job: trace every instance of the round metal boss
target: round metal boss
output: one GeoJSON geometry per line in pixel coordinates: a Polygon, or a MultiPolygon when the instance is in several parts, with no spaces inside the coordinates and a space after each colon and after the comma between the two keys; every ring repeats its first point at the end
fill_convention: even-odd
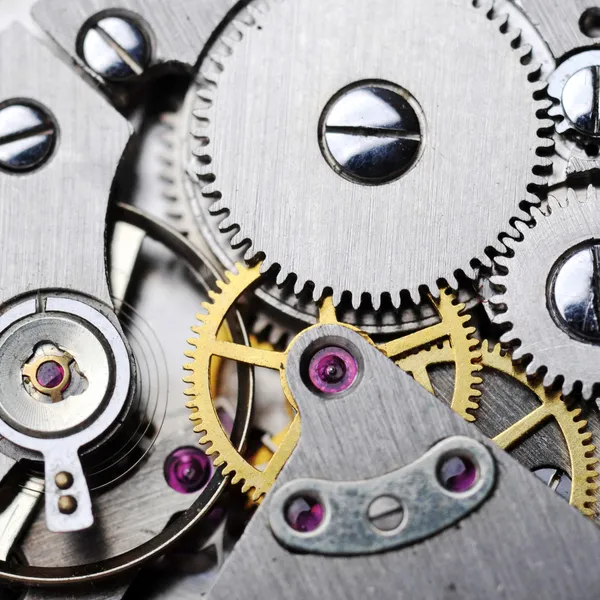
{"type": "Polygon", "coordinates": [[[334,171],[348,180],[365,185],[380,185],[395,180],[410,170],[420,155],[423,140],[422,123],[422,112],[417,102],[408,91],[391,83],[376,81],[372,82],[359,82],[345,88],[336,94],[326,107],[321,118],[319,136],[323,155],[334,171]]]}

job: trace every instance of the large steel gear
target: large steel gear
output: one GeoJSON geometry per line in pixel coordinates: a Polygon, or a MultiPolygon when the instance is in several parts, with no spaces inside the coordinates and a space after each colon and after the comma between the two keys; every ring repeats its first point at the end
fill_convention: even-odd
{"type": "MultiPolygon", "coordinates": [[[[521,214],[521,203],[539,203],[530,191],[544,182],[543,172],[551,163],[538,155],[550,149],[553,142],[541,137],[551,131],[552,122],[537,117],[550,103],[539,99],[538,67],[529,61],[529,48],[519,46],[520,37],[505,14],[498,14],[490,4],[474,6],[470,1],[374,2],[306,0],[253,5],[231,24],[230,33],[201,65],[193,131],[198,179],[198,203],[213,200],[212,212],[229,213],[221,223],[221,230],[238,230],[230,242],[235,246],[251,243],[245,257],[266,256],[263,268],[280,265],[279,283],[291,277],[298,293],[308,285],[316,300],[331,287],[335,305],[348,290],[357,306],[367,293],[377,308],[382,295],[390,294],[395,305],[400,302],[399,290],[406,290],[418,301],[420,285],[435,289],[437,280],[444,276],[453,286],[458,269],[472,275],[474,259],[486,262],[486,249],[503,247],[498,238],[511,229],[510,219],[521,214]],[[406,97],[420,124],[421,146],[415,167],[388,185],[361,185],[339,176],[324,158],[319,143],[319,124],[332,100],[354,82],[376,81],[406,97]],[[452,33],[449,43],[435,44],[440,27],[452,33]],[[378,44],[360,32],[367,21],[378,36],[378,44]],[[401,223],[402,235],[398,231],[391,223],[401,223]]],[[[385,116],[376,115],[354,124],[380,137],[386,129],[385,116]]],[[[347,132],[349,121],[342,119],[340,131],[347,132]]]]}
{"type": "MultiPolygon", "coordinates": [[[[234,265],[244,260],[244,248],[233,249],[229,243],[233,233],[219,232],[219,219],[209,214],[209,208],[213,201],[206,198],[201,206],[192,201],[195,186],[188,172],[190,158],[189,141],[187,134],[187,115],[195,100],[197,90],[193,87],[179,113],[164,113],[160,119],[163,127],[160,180],[166,205],[166,219],[197,247],[212,257],[226,269],[232,269],[234,265]]],[[[281,286],[265,282],[255,292],[256,305],[255,318],[247,325],[259,338],[277,346],[286,345],[294,336],[297,329],[316,322],[319,310],[311,298],[295,296],[290,286],[281,286]]],[[[414,306],[403,306],[400,311],[388,303],[375,311],[370,307],[362,307],[356,312],[347,302],[343,309],[338,306],[338,313],[344,322],[358,327],[370,335],[391,335],[414,331],[438,323],[437,313],[428,300],[414,306]]],[[[470,308],[479,300],[470,285],[458,289],[459,299],[470,308]]]]}
{"type": "MultiPolygon", "coordinates": [[[[203,434],[200,443],[208,446],[205,453],[216,456],[214,466],[223,465],[223,475],[231,474],[233,484],[242,483],[242,492],[251,492],[256,502],[270,487],[295,447],[300,433],[300,419],[295,402],[287,387],[285,373],[287,350],[280,352],[263,347],[256,348],[233,343],[222,339],[219,334],[223,320],[239,298],[259,282],[261,275],[261,264],[248,268],[238,263],[236,274],[228,273],[225,282],[217,282],[220,292],[211,294],[212,304],[204,303],[205,314],[197,315],[202,325],[192,328],[196,336],[188,341],[195,349],[185,354],[193,361],[184,366],[191,373],[184,380],[192,385],[185,393],[192,398],[187,405],[193,412],[190,419],[196,423],[195,431],[203,434]],[[294,417],[286,433],[268,465],[262,469],[255,468],[233,447],[220,421],[211,393],[211,363],[216,357],[280,371],[284,395],[294,412],[294,417]]],[[[468,420],[475,420],[471,411],[477,407],[476,400],[480,392],[474,388],[481,382],[477,374],[481,367],[477,341],[471,337],[475,329],[466,325],[471,316],[462,314],[465,306],[457,303],[450,291],[442,291],[436,305],[441,320],[439,324],[380,345],[379,349],[389,358],[398,358],[440,340],[448,339],[457,364],[461,367],[451,407],[468,420]]],[[[319,323],[338,323],[330,297],[321,303],[319,323]]]]}
{"type": "Polygon", "coordinates": [[[507,245],[513,250],[513,257],[498,257],[496,261],[504,274],[493,277],[492,282],[501,292],[489,301],[499,310],[494,322],[510,327],[501,338],[501,342],[515,346],[512,359],[527,361],[527,373],[531,376],[543,373],[543,382],[548,387],[557,382],[562,382],[562,389],[565,396],[580,387],[585,398],[591,397],[600,378],[597,365],[600,358],[600,346],[594,334],[597,318],[597,273],[594,244],[600,235],[600,200],[594,187],[590,186],[586,189],[559,188],[549,198],[546,212],[534,209],[532,213],[534,223],[517,223],[523,240],[506,240],[507,245]],[[582,252],[591,252],[589,266],[582,252]]]}
{"type": "MultiPolygon", "coordinates": [[[[505,374],[532,391],[540,402],[538,407],[509,426],[492,439],[503,449],[511,452],[526,439],[534,434],[540,426],[553,419],[558,424],[568,451],[570,474],[572,482],[569,502],[584,514],[591,517],[596,516],[596,491],[598,487],[595,481],[599,474],[594,470],[598,460],[595,456],[595,447],[592,442],[592,433],[588,431],[587,422],[581,415],[581,409],[569,407],[562,397],[560,391],[547,391],[541,383],[532,382],[524,371],[515,367],[509,355],[502,352],[500,345],[490,347],[489,341],[483,341],[482,346],[482,358],[484,387],[486,380],[485,369],[491,369],[505,374]]],[[[409,372],[430,392],[435,393],[427,370],[437,365],[454,363],[453,354],[448,344],[436,346],[405,358],[397,364],[409,372]]],[[[475,425],[480,425],[476,414],[475,425]]]]}

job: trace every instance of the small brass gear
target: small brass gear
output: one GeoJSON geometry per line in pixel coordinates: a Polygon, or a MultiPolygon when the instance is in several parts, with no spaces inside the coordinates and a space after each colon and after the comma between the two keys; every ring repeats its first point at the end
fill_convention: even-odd
{"type": "MultiPolygon", "coordinates": [[[[300,417],[297,406],[286,384],[285,373],[287,350],[280,352],[267,347],[253,347],[236,344],[222,337],[221,328],[227,314],[242,295],[258,283],[261,277],[261,264],[250,267],[236,264],[237,273],[226,273],[226,282],[216,282],[220,292],[210,292],[211,303],[203,303],[205,314],[197,315],[200,325],[191,328],[196,335],[188,341],[195,348],[185,353],[192,361],[184,366],[191,373],[183,379],[192,386],[185,393],[192,398],[187,405],[193,412],[189,418],[195,423],[195,431],[203,434],[199,444],[207,445],[206,454],[213,456],[214,466],[223,466],[223,475],[231,474],[233,484],[242,483],[242,493],[250,492],[254,501],[258,501],[270,488],[297,444],[300,433],[300,417]],[[212,360],[228,359],[254,366],[279,370],[283,392],[294,416],[278,447],[265,467],[259,470],[235,450],[220,422],[211,393],[214,388],[212,381],[215,375],[212,360]]],[[[393,359],[413,354],[418,350],[445,339],[449,342],[450,351],[460,369],[453,400],[453,408],[468,420],[475,420],[470,412],[477,407],[476,399],[479,394],[475,387],[481,380],[476,374],[481,369],[478,342],[471,337],[476,329],[465,326],[471,316],[463,314],[464,305],[457,303],[454,295],[448,290],[441,290],[439,301],[434,301],[440,320],[438,324],[377,346],[383,353],[393,359]]],[[[325,298],[320,305],[318,323],[338,323],[332,298],[325,298]]]]}
{"type": "MultiPolygon", "coordinates": [[[[584,514],[591,517],[595,516],[596,492],[598,486],[594,481],[598,475],[593,466],[598,462],[594,455],[595,447],[591,441],[592,435],[587,429],[587,421],[581,418],[581,409],[569,407],[564,401],[559,391],[547,391],[541,383],[532,382],[523,371],[515,367],[509,355],[502,352],[500,344],[492,348],[486,340],[482,344],[482,366],[501,372],[516,380],[533,392],[540,402],[540,406],[492,439],[503,449],[509,451],[516,446],[538,427],[553,418],[560,428],[569,452],[572,485],[569,503],[584,514]]],[[[454,363],[453,353],[447,343],[410,356],[398,362],[399,366],[411,373],[420,384],[433,394],[433,389],[427,369],[435,365],[454,363]]]]}

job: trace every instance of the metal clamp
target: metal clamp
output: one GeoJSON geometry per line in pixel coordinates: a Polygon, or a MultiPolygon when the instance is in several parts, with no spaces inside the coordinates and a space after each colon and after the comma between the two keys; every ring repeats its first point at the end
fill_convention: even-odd
{"type": "Polygon", "coordinates": [[[413,463],[393,472],[374,479],[354,482],[340,482],[310,479],[297,479],[285,485],[276,492],[270,503],[270,526],[275,537],[283,545],[292,550],[316,554],[349,556],[376,553],[409,545],[435,535],[464,518],[490,496],[495,480],[495,464],[491,453],[482,443],[466,437],[454,436],[440,442],[413,463]],[[307,496],[315,499],[323,507],[323,518],[319,526],[312,532],[299,532],[289,524],[286,515],[293,499],[307,496]],[[450,491],[440,480],[440,466],[451,457],[465,457],[477,468],[473,484],[467,491],[450,491]],[[379,499],[395,499],[402,514],[399,524],[391,529],[377,527],[371,508],[379,499]]]}

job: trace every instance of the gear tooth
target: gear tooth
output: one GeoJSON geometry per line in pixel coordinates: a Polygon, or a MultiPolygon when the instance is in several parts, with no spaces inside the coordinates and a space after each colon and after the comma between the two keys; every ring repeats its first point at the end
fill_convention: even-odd
{"type": "Polygon", "coordinates": [[[560,107],[553,103],[552,104],[548,109],[548,115],[549,115],[553,117],[560,117],[561,115],[560,107]]]}
{"type": "Polygon", "coordinates": [[[293,286],[294,294],[296,295],[300,295],[304,289],[305,285],[301,280],[297,279],[294,282],[293,286]]]}
{"type": "Polygon", "coordinates": [[[279,270],[276,276],[276,284],[279,286],[284,286],[288,278],[288,274],[284,272],[281,270],[279,270]]]}
{"type": "MultiPolygon", "coordinates": [[[[593,397],[594,393],[593,389],[594,387],[594,383],[587,382],[582,385],[582,396],[584,400],[589,401],[593,397]]],[[[571,382],[567,383],[566,380],[563,388],[565,395],[569,395],[573,390],[575,382],[571,382]]]]}
{"type": "MultiPolygon", "coordinates": [[[[259,252],[252,245],[244,252],[244,259],[248,262],[252,262],[256,257],[259,252]]],[[[272,264],[266,257],[263,262],[263,267],[262,273],[266,272],[272,264]]]]}
{"type": "Polygon", "coordinates": [[[260,502],[259,501],[264,494],[265,493],[257,489],[255,489],[252,495],[252,499],[254,503],[260,502]]]}
{"type": "Polygon", "coordinates": [[[243,235],[241,231],[239,231],[231,238],[230,242],[230,245],[234,248],[238,248],[245,244],[249,243],[249,240],[243,235]]]}
{"type": "MultiPolygon", "coordinates": [[[[227,215],[222,218],[219,224],[219,230],[222,232],[226,232],[230,230],[235,227],[236,227],[236,223],[231,215],[227,215]]],[[[234,245],[231,240],[230,242],[232,246],[234,245]]]]}

